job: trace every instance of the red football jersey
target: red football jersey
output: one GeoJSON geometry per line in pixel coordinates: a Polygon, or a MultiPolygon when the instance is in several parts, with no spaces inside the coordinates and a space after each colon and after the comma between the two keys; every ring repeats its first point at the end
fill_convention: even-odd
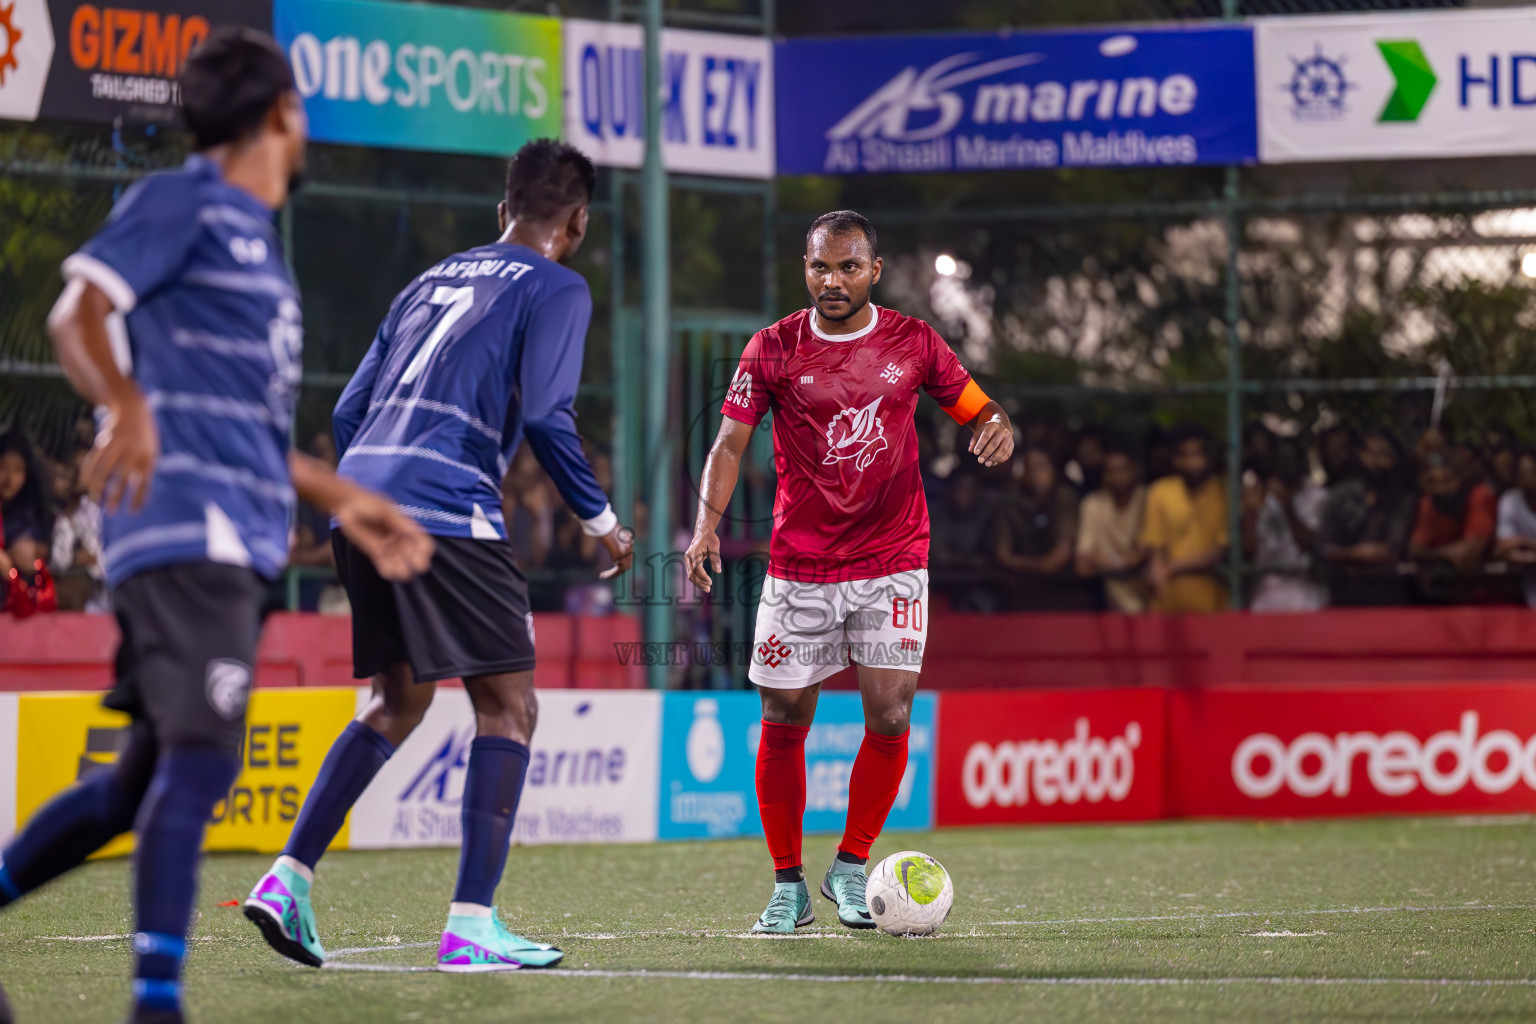
{"type": "Polygon", "coordinates": [[[872,578],[927,566],[930,528],[920,474],[914,416],[920,386],[948,410],[956,407],[969,388],[980,394],[946,342],[927,323],[878,306],[870,326],[853,335],[825,335],[817,327],[811,310],[802,310],[755,334],[747,345],[722,407],[722,414],[755,427],[771,408],[777,489],[768,572],[776,577],[807,582],[837,582],[872,578]]]}

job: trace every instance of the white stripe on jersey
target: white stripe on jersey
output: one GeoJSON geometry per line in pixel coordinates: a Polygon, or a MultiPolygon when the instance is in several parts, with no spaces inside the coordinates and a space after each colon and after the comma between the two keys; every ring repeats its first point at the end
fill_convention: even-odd
{"type": "Polygon", "coordinates": [[[482,420],[456,405],[425,398],[391,398],[370,403],[369,412],[386,407],[410,410],[420,409],[457,418],[499,445],[502,440],[502,433],[482,420]]]}
{"type": "Polygon", "coordinates": [[[423,459],[450,466],[475,475],[479,480],[498,493],[500,492],[500,485],[488,475],[484,473],[475,466],[460,462],[432,449],[416,446],[382,445],[354,445],[346,449],[345,458],[358,456],[395,457],[406,457],[423,459]]]}
{"type": "Polygon", "coordinates": [[[161,457],[156,465],[156,473],[183,474],[194,475],[220,483],[245,489],[263,497],[287,503],[294,501],[294,491],[290,484],[280,483],[261,477],[248,469],[209,462],[185,453],[169,453],[161,457]]]}

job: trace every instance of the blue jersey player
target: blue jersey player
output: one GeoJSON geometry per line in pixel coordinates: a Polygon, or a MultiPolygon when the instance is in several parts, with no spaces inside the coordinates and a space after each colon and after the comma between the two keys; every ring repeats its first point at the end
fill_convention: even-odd
{"type": "Polygon", "coordinates": [[[332,510],[347,535],[392,579],[425,570],[433,546],[428,534],[384,500],[290,449],[290,432],[300,368],[301,312],[272,221],[302,167],[306,122],[286,61],[273,40],[249,28],[219,29],[187,58],[181,80],[184,114],[199,151],[179,170],[150,176],[125,192],[105,227],[62,265],[67,285],[48,323],[59,360],[77,390],[106,413],[84,475],[106,507],[102,555],[122,634],[115,686],[104,703],[132,715],[129,739],[113,769],[90,776],[40,810],[0,855],[0,906],[80,864],[118,834],[136,830],[134,1021],[181,1021],[181,977],[205,824],[237,776],[265,593],[285,562],[295,495],[332,510]]]}
{"type": "Polygon", "coordinates": [[[525,438],[588,534],[601,539],[614,561],[605,578],[623,571],[633,558],[630,542],[585,459],[573,412],[592,304],[583,277],[563,265],[584,241],[595,172],[589,160],[566,144],[542,139],[525,145],[509,163],[498,241],[449,257],[421,273],[397,296],[333,414],[341,475],[388,496],[436,538],[436,554],[430,571],[406,583],[385,581],[371,559],[344,536],[334,537],[338,567],[352,603],[355,676],[372,679],[373,699],[330,749],[282,855],[252,891],[244,910],[276,951],[301,963],[319,967],[324,961],[309,898],[315,867],[369,781],[424,717],[439,679],[463,678],[477,723],[464,782],[460,871],[439,949],[439,970],[465,973],[553,966],[563,954],[507,931],[493,911],[493,897],[505,864],[535,723],[534,638],[525,580],[514,561],[501,508],[501,481],[518,446],[525,438]]]}

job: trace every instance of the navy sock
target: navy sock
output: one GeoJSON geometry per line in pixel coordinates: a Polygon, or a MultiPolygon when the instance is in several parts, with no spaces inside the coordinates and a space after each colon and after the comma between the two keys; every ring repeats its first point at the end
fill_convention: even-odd
{"type": "Polygon", "coordinates": [[[361,721],[352,721],[344,730],[330,749],[299,815],[283,853],[313,869],[341,828],[350,809],[396,748],[386,738],[361,721]]]}
{"type": "Polygon", "coordinates": [[[100,770],[62,793],[41,808],[0,855],[0,907],[81,864],[90,855],[117,836],[132,829],[134,819],[155,768],[156,746],[147,723],[135,724],[128,743],[113,768],[100,770]]]}
{"type": "Polygon", "coordinates": [[[175,1009],[179,1006],[181,966],[196,895],[201,848],[207,822],[217,802],[224,798],[239,772],[240,761],[231,751],[203,748],[170,749],[161,755],[137,822],[138,846],[135,859],[137,915],[135,993],[140,1005],[148,1009],[175,1009]]]}
{"type": "Polygon", "coordinates": [[[480,736],[473,741],[466,775],[461,816],[463,834],[458,880],[453,901],[491,906],[507,859],[513,824],[530,757],[529,748],[524,744],[502,737],[480,736]]]}

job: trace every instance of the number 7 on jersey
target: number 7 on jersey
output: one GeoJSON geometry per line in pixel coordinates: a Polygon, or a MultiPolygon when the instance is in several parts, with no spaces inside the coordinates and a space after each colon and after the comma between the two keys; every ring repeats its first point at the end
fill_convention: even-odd
{"type": "Polygon", "coordinates": [[[410,384],[424,372],[440,346],[443,339],[454,324],[470,310],[474,301],[474,288],[469,286],[459,287],[437,286],[428,302],[434,305],[443,305],[447,307],[435,327],[402,375],[400,384],[410,384]]]}

